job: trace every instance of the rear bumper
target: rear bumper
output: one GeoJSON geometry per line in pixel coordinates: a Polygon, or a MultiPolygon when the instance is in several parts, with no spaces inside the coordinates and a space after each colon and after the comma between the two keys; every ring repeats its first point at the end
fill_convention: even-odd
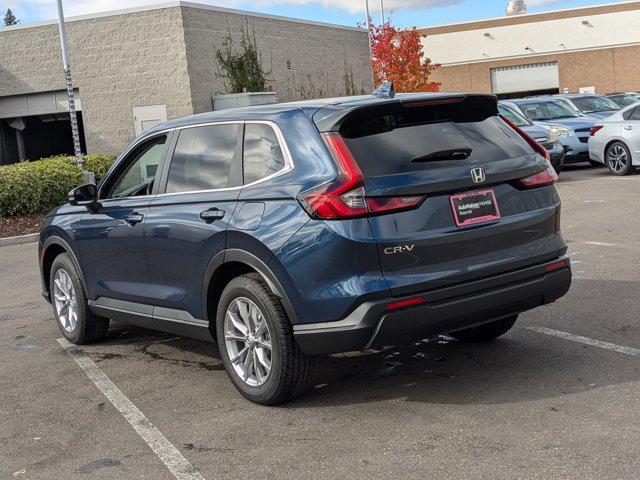
{"type": "Polygon", "coordinates": [[[344,320],[330,323],[294,326],[294,335],[301,349],[308,355],[328,354],[379,348],[385,346],[402,344],[426,337],[468,328],[529,310],[555,301],[567,293],[571,284],[571,272],[568,259],[564,257],[553,261],[479,280],[406,297],[364,303],[344,320]],[[389,302],[424,298],[425,302],[415,306],[396,310],[387,310],[389,302]],[[564,266],[557,268],[558,261],[564,261],[564,266]]]}

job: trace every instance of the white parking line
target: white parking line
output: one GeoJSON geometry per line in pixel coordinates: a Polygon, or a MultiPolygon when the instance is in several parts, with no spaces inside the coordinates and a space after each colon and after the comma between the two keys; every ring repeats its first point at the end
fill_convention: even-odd
{"type": "Polygon", "coordinates": [[[187,461],[176,447],[172,444],[168,440],[122,392],[86,354],[72,349],[73,345],[63,338],[59,338],[58,342],[83,370],[89,378],[125,418],[176,478],[180,480],[204,480],[200,473],[187,461]]]}
{"type": "Polygon", "coordinates": [[[540,333],[561,338],[572,341],[596,347],[614,351],[624,354],[633,356],[640,357],[640,349],[622,346],[585,337],[544,327],[540,327],[534,326],[527,329],[540,333]]]}

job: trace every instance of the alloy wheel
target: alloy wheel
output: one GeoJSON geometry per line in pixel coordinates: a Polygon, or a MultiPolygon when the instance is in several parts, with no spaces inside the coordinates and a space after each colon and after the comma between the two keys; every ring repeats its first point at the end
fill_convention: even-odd
{"type": "Polygon", "coordinates": [[[225,345],[230,362],[238,376],[247,384],[254,387],[258,387],[264,384],[270,376],[272,361],[272,350],[271,335],[265,318],[258,306],[248,298],[238,297],[231,302],[225,314],[224,327],[225,345]]]}
{"type": "Polygon", "coordinates": [[[78,322],[78,316],[77,299],[74,287],[71,279],[68,273],[64,269],[60,269],[55,272],[54,279],[53,292],[54,298],[55,310],[59,321],[62,327],[65,331],[70,333],[74,331],[78,322]]]}
{"type": "Polygon", "coordinates": [[[608,158],[608,162],[610,167],[614,172],[619,173],[623,172],[627,168],[628,156],[626,151],[621,145],[614,145],[609,151],[608,158]]]}

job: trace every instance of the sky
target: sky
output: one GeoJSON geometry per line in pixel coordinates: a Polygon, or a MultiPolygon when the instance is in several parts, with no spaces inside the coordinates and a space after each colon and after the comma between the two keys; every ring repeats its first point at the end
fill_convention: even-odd
{"type": "MultiPolygon", "coordinates": [[[[384,0],[386,14],[393,11],[393,24],[402,27],[418,26],[422,27],[504,16],[507,0],[384,0]]],[[[324,22],[354,26],[364,20],[364,8],[365,0],[191,0],[196,2],[324,22]]],[[[0,0],[0,12],[4,13],[7,8],[11,9],[22,24],[32,23],[56,18],[56,0],[0,0]]],[[[66,17],[144,5],[163,3],[163,0],[63,0],[66,17]]],[[[530,13],[559,9],[571,8],[617,2],[604,0],[527,0],[530,13]]],[[[371,7],[371,14],[375,21],[379,21],[379,0],[369,0],[371,7]]]]}

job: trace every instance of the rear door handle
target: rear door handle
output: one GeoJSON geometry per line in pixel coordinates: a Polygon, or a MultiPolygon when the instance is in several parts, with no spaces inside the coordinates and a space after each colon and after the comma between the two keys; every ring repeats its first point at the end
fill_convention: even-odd
{"type": "Polygon", "coordinates": [[[626,125],[625,124],[624,129],[629,131],[634,129],[633,128],[631,125],[626,125]]]}
{"type": "Polygon", "coordinates": [[[124,217],[124,219],[127,223],[131,225],[135,225],[142,222],[145,216],[137,212],[134,212],[124,217]]]}
{"type": "Polygon", "coordinates": [[[225,215],[225,211],[215,208],[203,211],[200,215],[200,218],[207,223],[212,223],[218,220],[223,219],[225,215]]]}

